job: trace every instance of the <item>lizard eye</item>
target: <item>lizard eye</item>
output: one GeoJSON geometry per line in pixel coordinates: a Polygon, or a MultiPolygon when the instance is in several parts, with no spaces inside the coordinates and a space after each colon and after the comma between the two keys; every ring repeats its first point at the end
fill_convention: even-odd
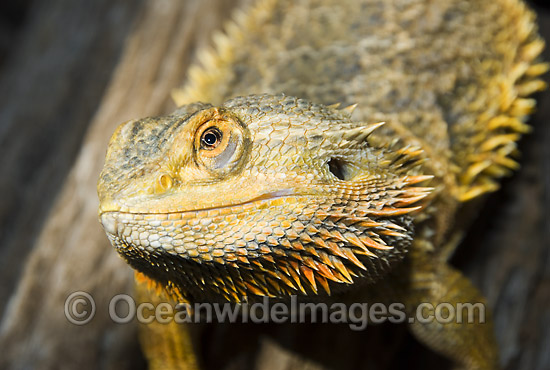
{"type": "Polygon", "coordinates": [[[212,171],[217,175],[229,171],[238,163],[242,153],[243,147],[243,133],[242,128],[237,121],[229,117],[214,117],[207,120],[197,128],[195,139],[195,155],[198,163],[206,168],[207,170],[212,171]]]}
{"type": "Polygon", "coordinates": [[[217,127],[211,127],[206,130],[203,133],[200,140],[201,144],[201,149],[212,150],[216,148],[222,141],[223,135],[217,127]]]}
{"type": "Polygon", "coordinates": [[[209,120],[201,127],[200,127],[196,135],[195,142],[195,146],[198,150],[200,156],[204,158],[214,158],[224,153],[231,143],[231,138],[233,134],[233,128],[230,122],[219,120],[209,120]]]}

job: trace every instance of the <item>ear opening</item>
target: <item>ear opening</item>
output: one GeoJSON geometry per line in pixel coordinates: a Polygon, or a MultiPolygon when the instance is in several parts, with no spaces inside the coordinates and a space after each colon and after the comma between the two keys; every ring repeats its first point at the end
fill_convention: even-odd
{"type": "Polygon", "coordinates": [[[338,158],[331,158],[327,164],[330,172],[336,177],[341,180],[347,181],[353,178],[353,171],[351,167],[344,161],[338,158]]]}

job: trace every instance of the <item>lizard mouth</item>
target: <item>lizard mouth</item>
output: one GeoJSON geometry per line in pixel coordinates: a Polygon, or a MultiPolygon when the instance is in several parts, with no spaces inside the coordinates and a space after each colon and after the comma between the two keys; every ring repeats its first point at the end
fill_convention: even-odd
{"type": "Polygon", "coordinates": [[[218,210],[224,214],[228,211],[232,211],[239,207],[243,210],[256,207],[261,208],[262,203],[268,204],[272,201],[279,200],[283,201],[292,199],[296,201],[298,197],[308,196],[307,195],[297,196],[292,189],[286,189],[264,194],[247,201],[231,204],[215,207],[208,207],[197,209],[193,209],[182,211],[156,212],[122,211],[120,207],[106,206],[100,208],[99,217],[101,223],[106,233],[114,235],[121,232],[119,229],[120,219],[132,219],[158,221],[163,221],[169,219],[176,219],[180,216],[186,218],[185,216],[198,217],[205,216],[205,213],[209,213],[218,210]]]}
{"type": "Polygon", "coordinates": [[[254,204],[260,202],[281,198],[301,196],[308,196],[308,194],[302,194],[298,195],[293,189],[285,189],[267,193],[266,193],[248,200],[224,205],[182,210],[166,210],[168,211],[160,210],[156,211],[154,210],[142,211],[137,207],[127,207],[121,206],[113,202],[101,202],[99,209],[99,216],[101,220],[103,214],[110,213],[120,213],[141,215],[170,214],[189,213],[205,211],[219,209],[232,208],[249,204],[254,204]]]}
{"type": "Polygon", "coordinates": [[[377,280],[388,271],[389,261],[402,259],[412,239],[412,220],[408,214],[422,207],[409,205],[430,193],[428,188],[405,187],[393,195],[392,205],[384,208],[369,202],[365,207],[345,205],[336,197],[295,194],[289,190],[268,193],[245,202],[219,207],[167,213],[149,213],[109,211],[100,213],[100,220],[112,244],[132,267],[167,286],[174,284],[189,301],[207,295],[213,299],[221,297],[231,301],[239,301],[240,297],[251,295],[286,296],[293,294],[330,294],[354,283],[356,279],[369,282],[377,280]]]}

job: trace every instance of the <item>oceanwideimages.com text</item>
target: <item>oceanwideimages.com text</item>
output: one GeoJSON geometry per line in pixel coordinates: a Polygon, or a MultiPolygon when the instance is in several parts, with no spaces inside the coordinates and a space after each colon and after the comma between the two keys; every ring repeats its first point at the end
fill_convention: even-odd
{"type": "MultiPolygon", "coordinates": [[[[128,294],[118,294],[111,299],[108,306],[109,317],[113,322],[121,324],[129,323],[135,320],[144,324],[156,322],[163,324],[174,322],[178,324],[193,323],[274,323],[278,324],[291,323],[321,323],[348,324],[351,330],[363,330],[370,324],[380,324],[388,321],[392,323],[424,323],[437,322],[443,324],[453,323],[462,324],[485,323],[486,306],[480,302],[449,303],[445,302],[436,305],[426,302],[419,305],[410,313],[404,304],[397,302],[389,304],[378,303],[304,302],[300,301],[297,296],[291,296],[290,300],[282,302],[263,297],[260,301],[252,303],[181,303],[177,304],[168,302],[155,303],[147,302],[137,302],[128,294]]],[[[96,312],[96,304],[91,295],[85,292],[75,292],[66,298],[64,310],[68,321],[76,325],[84,325],[92,320],[96,312]]]]}

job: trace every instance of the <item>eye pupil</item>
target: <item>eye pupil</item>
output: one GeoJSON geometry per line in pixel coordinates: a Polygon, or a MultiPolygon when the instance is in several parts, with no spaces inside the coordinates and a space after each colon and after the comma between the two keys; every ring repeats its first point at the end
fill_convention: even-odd
{"type": "Polygon", "coordinates": [[[222,138],[222,134],[217,128],[213,127],[208,129],[203,133],[203,134],[201,138],[201,144],[202,148],[207,149],[213,149],[217,147],[220,143],[222,138]]]}
{"type": "Polygon", "coordinates": [[[212,133],[207,133],[204,138],[204,142],[208,145],[214,145],[217,140],[217,139],[216,135],[212,133]]]}

